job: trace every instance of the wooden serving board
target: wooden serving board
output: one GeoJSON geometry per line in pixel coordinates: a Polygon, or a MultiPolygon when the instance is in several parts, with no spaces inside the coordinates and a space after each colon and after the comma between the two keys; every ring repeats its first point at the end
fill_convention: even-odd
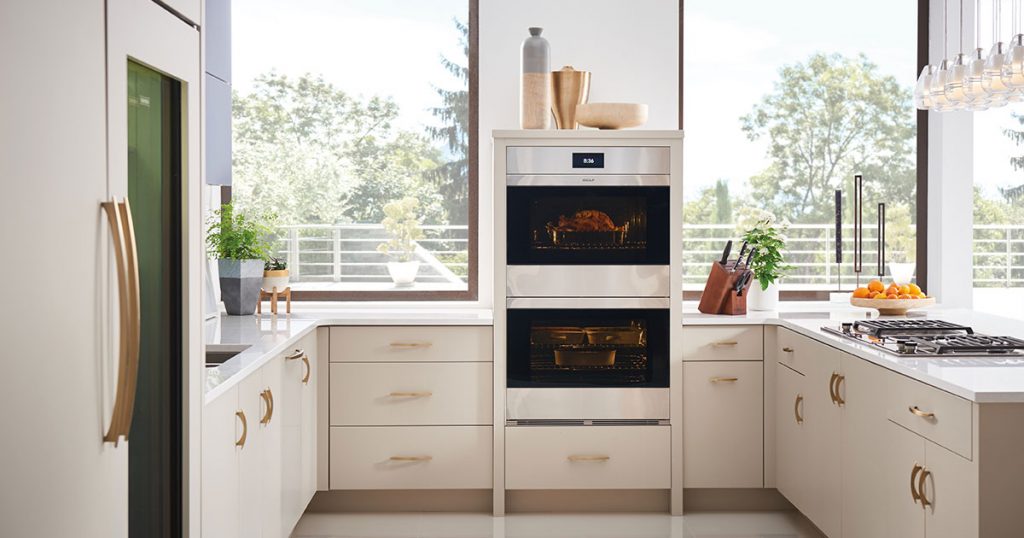
{"type": "Polygon", "coordinates": [[[858,307],[876,309],[880,315],[905,315],[908,310],[925,308],[935,305],[936,301],[934,297],[927,297],[920,299],[880,299],[858,298],[853,297],[850,299],[851,305],[858,307]]]}

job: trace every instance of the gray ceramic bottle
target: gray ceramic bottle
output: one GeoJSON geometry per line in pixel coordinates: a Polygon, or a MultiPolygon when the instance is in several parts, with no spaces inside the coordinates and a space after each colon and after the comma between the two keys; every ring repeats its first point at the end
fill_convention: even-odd
{"type": "Polygon", "coordinates": [[[524,129],[548,129],[551,125],[551,110],[552,100],[551,91],[550,47],[548,41],[541,36],[543,29],[538,27],[530,27],[529,31],[531,35],[522,43],[521,64],[522,69],[520,95],[520,127],[524,129]]]}

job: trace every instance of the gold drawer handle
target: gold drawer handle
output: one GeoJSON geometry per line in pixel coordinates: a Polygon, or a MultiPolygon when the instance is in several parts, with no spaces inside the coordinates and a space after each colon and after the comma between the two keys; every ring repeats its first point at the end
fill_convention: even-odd
{"type": "Polygon", "coordinates": [[[835,402],[837,405],[841,407],[845,405],[845,400],[840,394],[840,386],[845,382],[845,376],[841,374],[837,374],[834,386],[835,402]]]}
{"type": "Polygon", "coordinates": [[[733,346],[739,345],[737,341],[720,341],[718,342],[714,342],[712,345],[716,347],[733,346]]]}
{"type": "Polygon", "coordinates": [[[916,504],[921,499],[921,495],[917,490],[915,481],[919,472],[924,468],[915,462],[912,469],[910,480],[910,488],[913,502],[916,504]]]}
{"type": "Polygon", "coordinates": [[[710,380],[711,383],[730,383],[739,381],[737,377],[711,377],[710,380]]]}
{"type": "Polygon", "coordinates": [[[928,506],[934,504],[928,500],[925,490],[926,480],[932,473],[926,468],[922,468],[918,483],[918,492],[922,507],[926,510],[928,506]]]}
{"type": "Polygon", "coordinates": [[[295,360],[300,358],[304,356],[305,354],[304,350],[302,349],[296,349],[292,354],[285,356],[286,361],[287,360],[295,360]]]}
{"type": "Polygon", "coordinates": [[[421,348],[428,348],[432,346],[432,342],[393,342],[389,345],[394,348],[410,349],[421,348]]]}
{"type": "Polygon", "coordinates": [[[804,399],[802,395],[798,394],[796,397],[794,405],[794,413],[797,424],[803,424],[804,420],[800,412],[800,408],[802,403],[804,399]]]}
{"type": "Polygon", "coordinates": [[[610,456],[606,455],[569,455],[567,459],[571,462],[604,462],[610,460],[610,456]]]}
{"type": "Polygon", "coordinates": [[[432,460],[432,456],[426,455],[422,456],[392,456],[388,459],[391,461],[400,462],[424,462],[432,460]]]}
{"type": "Polygon", "coordinates": [[[395,392],[390,392],[388,397],[403,398],[413,398],[428,397],[432,396],[432,391],[411,391],[405,392],[397,391],[395,392]]]}
{"type": "Polygon", "coordinates": [[[305,367],[305,374],[303,378],[302,377],[302,382],[304,385],[308,383],[311,373],[311,365],[307,355],[303,355],[302,360],[305,367]]]}
{"type": "Polygon", "coordinates": [[[247,434],[247,422],[244,411],[238,410],[235,414],[241,421],[243,430],[240,438],[236,441],[235,446],[244,448],[246,442],[247,434]]]}
{"type": "Polygon", "coordinates": [[[260,421],[260,424],[266,425],[270,422],[272,414],[272,406],[273,406],[271,398],[269,395],[269,390],[265,390],[260,393],[261,400],[262,399],[266,405],[266,410],[263,416],[260,421]]]}
{"type": "Polygon", "coordinates": [[[794,352],[794,349],[790,347],[783,347],[782,350],[783,352],[790,353],[794,352]]]}
{"type": "Polygon", "coordinates": [[[919,417],[927,419],[934,419],[936,416],[934,412],[926,412],[919,409],[918,406],[911,406],[907,408],[911,413],[919,417]]]}

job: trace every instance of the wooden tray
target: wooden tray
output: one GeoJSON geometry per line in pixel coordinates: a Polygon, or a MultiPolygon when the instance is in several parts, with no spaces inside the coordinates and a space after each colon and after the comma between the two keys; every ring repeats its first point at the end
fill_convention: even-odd
{"type": "Polygon", "coordinates": [[[852,305],[858,307],[876,309],[880,315],[905,315],[908,310],[925,308],[935,305],[936,301],[934,297],[927,297],[920,299],[879,299],[859,298],[851,297],[850,301],[852,305]]]}

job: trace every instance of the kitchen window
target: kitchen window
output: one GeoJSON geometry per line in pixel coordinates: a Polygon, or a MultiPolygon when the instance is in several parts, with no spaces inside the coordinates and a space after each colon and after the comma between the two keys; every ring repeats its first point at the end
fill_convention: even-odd
{"type": "Polygon", "coordinates": [[[343,2],[249,0],[232,2],[232,199],[241,209],[271,210],[278,215],[275,255],[288,263],[294,297],[299,300],[475,300],[477,296],[477,225],[476,0],[395,1],[351,0],[343,2]]]}
{"type": "Polygon", "coordinates": [[[788,0],[781,2],[687,0],[683,3],[682,124],[686,132],[683,252],[684,296],[698,298],[713,261],[720,257],[726,240],[736,240],[753,222],[770,216],[778,223],[788,222],[786,260],[792,268],[780,283],[784,298],[826,298],[828,291],[853,288],[857,278],[853,271],[853,186],[856,173],[864,176],[862,285],[878,275],[878,203],[885,203],[885,279],[893,263],[916,263],[917,281],[922,284],[926,275],[923,235],[920,242],[916,231],[924,213],[925,154],[926,116],[915,111],[911,98],[927,38],[927,3],[874,0],[853,3],[788,0]],[[835,189],[843,191],[842,264],[836,264],[835,189]]]}

